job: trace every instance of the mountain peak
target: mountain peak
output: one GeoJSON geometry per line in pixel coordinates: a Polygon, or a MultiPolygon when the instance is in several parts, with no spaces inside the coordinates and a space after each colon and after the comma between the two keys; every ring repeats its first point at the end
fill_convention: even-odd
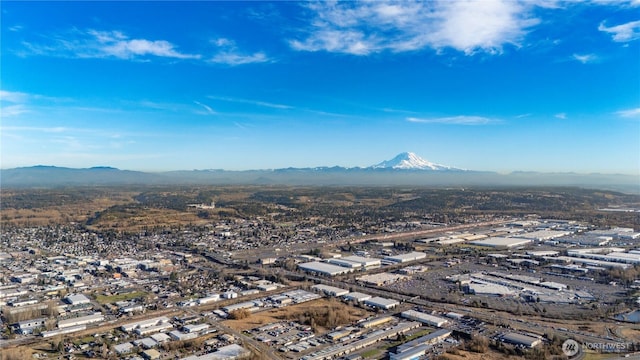
{"type": "Polygon", "coordinates": [[[384,161],[370,167],[374,169],[389,169],[412,170],[427,170],[442,171],[447,170],[451,171],[460,170],[452,167],[433,163],[424,159],[412,152],[404,152],[399,154],[391,160],[384,161]]]}

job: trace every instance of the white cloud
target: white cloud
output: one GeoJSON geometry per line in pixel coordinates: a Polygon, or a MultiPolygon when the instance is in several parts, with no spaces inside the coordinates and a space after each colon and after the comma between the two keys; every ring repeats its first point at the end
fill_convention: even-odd
{"type": "Polygon", "coordinates": [[[465,125],[483,125],[495,123],[499,122],[498,120],[492,119],[486,117],[478,116],[473,116],[462,115],[458,116],[449,117],[431,118],[420,118],[410,117],[406,118],[407,121],[415,123],[440,124],[465,125]]]}
{"type": "Polygon", "coordinates": [[[136,59],[150,56],[183,59],[199,59],[202,55],[179,52],[174,44],[164,40],[130,39],[127,35],[119,31],[113,31],[81,30],[75,29],[66,34],[52,36],[46,44],[22,42],[27,50],[21,55],[44,55],[75,58],[106,58],[113,57],[121,59],[136,59]]]}
{"type": "Polygon", "coordinates": [[[608,27],[604,24],[604,22],[599,25],[598,30],[608,33],[612,34],[613,41],[618,42],[627,42],[635,40],[640,39],[640,20],[619,25],[608,27]]]}
{"type": "Polygon", "coordinates": [[[633,109],[622,110],[617,112],[616,113],[616,114],[622,117],[631,118],[640,117],[640,108],[635,108],[633,109]]]}
{"type": "Polygon", "coordinates": [[[240,65],[255,63],[261,63],[273,61],[262,52],[257,52],[253,54],[244,54],[231,51],[224,51],[217,54],[208,61],[212,63],[224,64],[233,66],[240,65]]]}
{"type": "Polygon", "coordinates": [[[256,52],[252,54],[248,54],[240,51],[236,45],[235,41],[227,38],[217,38],[210,41],[217,47],[221,48],[215,55],[208,60],[211,63],[224,64],[234,66],[255,63],[261,63],[274,61],[263,52],[256,52]]]}
{"type": "Polygon", "coordinates": [[[235,44],[236,43],[232,40],[225,38],[217,38],[219,39],[214,39],[212,42],[217,46],[221,47],[234,46],[235,44]]]}
{"type": "Polygon", "coordinates": [[[567,118],[567,114],[565,113],[558,113],[553,116],[559,119],[563,119],[563,120],[567,118]]]}
{"type": "Polygon", "coordinates": [[[306,4],[313,17],[312,23],[300,38],[290,40],[289,44],[293,49],[303,51],[322,51],[362,55],[384,51],[402,52],[419,50],[429,47],[437,49],[450,47],[470,55],[480,51],[491,53],[500,53],[505,43],[519,46],[529,28],[539,22],[529,13],[534,4],[509,0],[462,1],[413,2],[315,2],[306,4]]]}
{"type": "Polygon", "coordinates": [[[598,57],[594,54],[586,54],[582,55],[578,54],[573,54],[572,57],[573,59],[582,63],[583,64],[592,63],[597,61],[598,57]]]}

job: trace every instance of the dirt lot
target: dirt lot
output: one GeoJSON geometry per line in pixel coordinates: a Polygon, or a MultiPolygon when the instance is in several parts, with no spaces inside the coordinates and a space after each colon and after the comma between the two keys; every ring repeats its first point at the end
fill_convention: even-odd
{"type": "MultiPolygon", "coordinates": [[[[306,318],[308,314],[313,313],[317,314],[322,317],[327,316],[330,312],[336,314],[337,318],[347,320],[345,321],[338,321],[338,325],[344,325],[374,314],[363,309],[353,307],[343,303],[330,299],[320,299],[305,303],[272,310],[255,313],[244,319],[236,320],[225,320],[223,324],[236,330],[241,331],[247,330],[276,322],[285,320],[300,321],[301,318],[306,318]]],[[[324,333],[330,330],[322,326],[318,326],[316,333],[324,333]]]]}

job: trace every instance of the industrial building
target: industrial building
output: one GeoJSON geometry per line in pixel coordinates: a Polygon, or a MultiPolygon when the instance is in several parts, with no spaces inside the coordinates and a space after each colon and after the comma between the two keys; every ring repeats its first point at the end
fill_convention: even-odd
{"type": "Polygon", "coordinates": [[[431,349],[431,345],[426,345],[417,345],[405,350],[405,351],[393,353],[389,353],[389,360],[414,360],[421,359],[425,355],[427,351],[431,349]]]}
{"type": "Polygon", "coordinates": [[[550,230],[539,230],[534,232],[518,234],[517,237],[520,238],[533,240],[538,241],[543,241],[556,239],[565,236],[569,235],[573,233],[572,231],[550,230]]]}
{"type": "Polygon", "coordinates": [[[382,309],[387,310],[391,309],[399,305],[399,302],[395,300],[379,297],[374,297],[364,301],[364,304],[370,306],[382,309]]]}
{"type": "Polygon", "coordinates": [[[351,292],[343,296],[344,299],[348,301],[352,301],[353,300],[359,303],[372,298],[372,296],[371,295],[359,292],[351,292]]]}
{"type": "Polygon", "coordinates": [[[427,258],[426,257],[426,253],[420,252],[411,252],[409,253],[396,255],[392,256],[388,256],[384,258],[385,260],[397,263],[402,263],[407,262],[414,261],[427,258]]]}
{"type": "Polygon", "coordinates": [[[104,316],[98,312],[93,314],[85,316],[67,319],[58,321],[58,328],[60,329],[77,326],[78,325],[84,325],[104,321],[104,316]]]}
{"type": "Polygon", "coordinates": [[[530,244],[533,241],[529,239],[516,238],[502,237],[492,237],[484,240],[480,240],[469,242],[472,244],[480,246],[498,248],[513,248],[525,246],[530,244]]]}
{"type": "Polygon", "coordinates": [[[312,288],[315,291],[324,293],[326,295],[336,297],[347,295],[349,292],[349,290],[347,290],[331,286],[320,284],[312,286],[312,288]]]}
{"type": "Polygon", "coordinates": [[[393,320],[393,317],[389,316],[384,316],[386,317],[381,317],[361,322],[359,326],[363,328],[370,328],[378,326],[384,324],[393,320]]]}
{"type": "Polygon", "coordinates": [[[197,333],[206,330],[210,327],[210,325],[205,323],[201,323],[203,324],[191,324],[183,326],[183,330],[188,333],[197,333]]]}
{"type": "Polygon", "coordinates": [[[214,352],[202,355],[193,355],[180,359],[183,360],[236,360],[249,358],[251,356],[251,352],[243,347],[237,344],[233,344],[220,347],[214,352]]]}
{"type": "Polygon", "coordinates": [[[306,263],[298,264],[298,268],[299,268],[305,271],[328,276],[334,276],[348,273],[353,271],[353,269],[316,261],[306,263]]]}
{"type": "Polygon", "coordinates": [[[63,300],[67,303],[71,305],[75,305],[88,304],[91,302],[89,298],[82,294],[72,294],[74,295],[69,295],[64,298],[63,300]]]}
{"type": "Polygon", "coordinates": [[[64,328],[55,330],[47,331],[43,331],[39,334],[44,338],[52,337],[61,335],[68,334],[84,330],[86,329],[86,325],[78,325],[74,326],[66,327],[64,328]]]}
{"type": "Polygon", "coordinates": [[[339,266],[352,269],[358,269],[362,268],[362,264],[350,261],[340,258],[332,258],[325,261],[330,264],[339,266]]]}
{"type": "Polygon", "coordinates": [[[349,257],[344,257],[343,260],[345,260],[360,264],[362,268],[372,268],[381,266],[381,260],[377,258],[366,257],[358,256],[347,256],[349,257]]]}
{"type": "Polygon", "coordinates": [[[578,257],[597,260],[611,262],[630,264],[636,265],[640,263],[640,254],[629,252],[623,252],[624,249],[613,248],[601,249],[595,248],[597,249],[584,249],[570,250],[566,253],[571,257],[578,257]],[[606,254],[601,253],[606,251],[606,254]]]}
{"type": "Polygon", "coordinates": [[[366,335],[361,339],[345,345],[335,345],[312,353],[299,358],[302,360],[323,360],[334,359],[340,356],[345,355],[372,345],[382,340],[391,338],[409,331],[416,328],[420,327],[421,324],[417,322],[402,322],[386,330],[374,331],[373,333],[366,335]]]}
{"type": "Polygon", "coordinates": [[[528,348],[532,348],[538,345],[542,342],[540,338],[530,336],[511,332],[500,335],[500,341],[514,345],[528,348]]]}
{"type": "Polygon", "coordinates": [[[435,316],[425,313],[413,310],[409,310],[401,313],[401,316],[408,319],[421,322],[428,325],[436,327],[441,327],[447,323],[448,323],[448,320],[440,317],[435,316]]]}
{"type": "Polygon", "coordinates": [[[146,320],[125,324],[120,327],[122,331],[129,333],[135,329],[141,329],[150,327],[155,326],[161,324],[169,323],[169,318],[164,316],[160,316],[162,317],[158,317],[146,320]]]}
{"type": "Polygon", "coordinates": [[[371,285],[380,286],[392,284],[398,281],[408,279],[408,277],[404,275],[388,273],[384,272],[386,273],[381,273],[368,275],[364,275],[357,278],[358,281],[367,284],[371,285]]]}
{"type": "MultiPolygon", "coordinates": [[[[398,346],[396,350],[396,354],[404,354],[413,353],[413,350],[420,348],[424,346],[430,346],[434,344],[438,343],[442,341],[451,335],[452,331],[445,329],[441,329],[434,332],[418,338],[398,346]]],[[[391,359],[391,353],[390,356],[391,359]]]]}

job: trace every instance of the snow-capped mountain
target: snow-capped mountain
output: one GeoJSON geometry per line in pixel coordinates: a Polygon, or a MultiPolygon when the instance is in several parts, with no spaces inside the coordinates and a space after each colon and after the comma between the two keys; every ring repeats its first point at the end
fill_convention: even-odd
{"type": "Polygon", "coordinates": [[[463,170],[448,166],[432,163],[411,152],[404,152],[391,159],[372,166],[369,168],[376,169],[388,169],[411,170],[422,170],[445,171],[459,171],[463,170]]]}

